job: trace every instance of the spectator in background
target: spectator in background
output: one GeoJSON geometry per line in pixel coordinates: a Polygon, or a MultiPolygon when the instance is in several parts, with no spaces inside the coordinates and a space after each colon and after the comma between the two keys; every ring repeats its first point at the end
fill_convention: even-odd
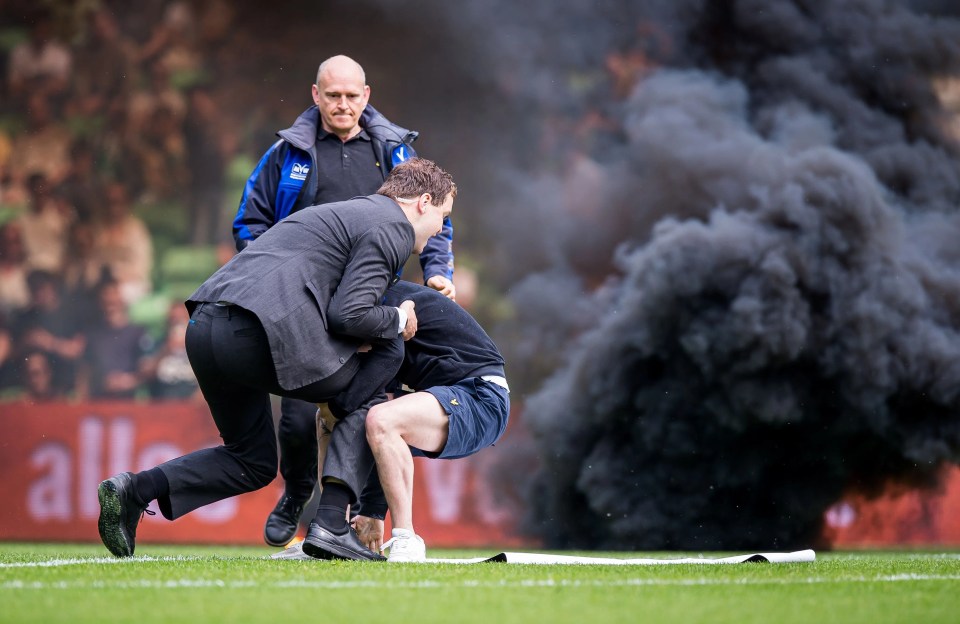
{"type": "Polygon", "coordinates": [[[143,221],[132,213],[127,188],[120,182],[112,181],[105,186],[105,202],[103,218],[96,225],[96,236],[94,250],[96,260],[108,267],[113,278],[117,281],[125,302],[132,303],[150,292],[153,263],[152,239],[143,221]]]}
{"type": "Polygon", "coordinates": [[[191,2],[179,1],[170,2],[166,7],[162,19],[156,24],[149,40],[144,44],[139,53],[139,60],[144,63],[161,64],[170,72],[194,72],[201,66],[200,53],[197,49],[196,25],[197,21],[191,2]]]}
{"type": "Polygon", "coordinates": [[[13,146],[13,141],[11,133],[4,128],[0,128],[0,205],[5,204],[16,204],[23,203],[22,191],[22,187],[17,188],[11,184],[10,168],[13,146]]]}
{"type": "Polygon", "coordinates": [[[11,185],[23,185],[30,174],[37,172],[43,173],[49,182],[56,184],[65,177],[69,167],[69,148],[71,141],[69,131],[59,123],[55,122],[49,97],[42,93],[31,93],[28,98],[27,123],[27,131],[16,136],[14,140],[8,169],[12,179],[11,185]]]}
{"type": "Polygon", "coordinates": [[[70,393],[75,386],[77,364],[84,351],[85,341],[81,328],[72,312],[63,305],[58,276],[44,271],[32,271],[27,278],[31,299],[30,306],[18,314],[13,323],[17,354],[40,352],[44,355],[52,372],[52,384],[59,393],[70,393]]]}
{"type": "Polygon", "coordinates": [[[188,97],[188,108],[184,126],[188,183],[187,202],[192,225],[191,242],[196,245],[212,244],[220,239],[221,227],[226,228],[226,224],[221,225],[223,209],[223,193],[225,177],[225,151],[222,138],[224,134],[219,123],[218,107],[208,87],[199,85],[189,90],[188,97]]]}
{"type": "Polygon", "coordinates": [[[229,39],[236,31],[235,19],[237,10],[234,3],[229,0],[205,0],[205,2],[195,4],[195,9],[198,13],[196,20],[195,37],[193,44],[199,49],[205,64],[212,62],[216,64],[225,59],[231,54],[230,50],[229,39]]]}
{"type": "Polygon", "coordinates": [[[121,293],[121,285],[116,282],[107,282],[100,287],[99,294],[100,315],[99,323],[86,332],[86,345],[78,388],[78,396],[93,399],[133,399],[140,387],[146,362],[145,358],[153,344],[144,328],[131,324],[127,305],[121,293]]]}
{"type": "Polygon", "coordinates": [[[77,219],[83,221],[92,220],[102,200],[103,192],[95,168],[95,156],[91,144],[85,140],[78,140],[71,143],[69,166],[63,179],[57,188],[66,200],[70,204],[77,219]]]}
{"type": "MultiPolygon", "coordinates": [[[[122,16],[122,28],[125,35],[138,44],[138,48],[143,44],[139,42],[145,42],[149,40],[156,25],[163,17],[168,0],[141,0],[137,2],[135,11],[129,10],[131,6],[129,0],[99,0],[98,4],[113,15],[122,16]]],[[[139,49],[136,54],[140,54],[139,49]]]]}
{"type": "Polygon", "coordinates": [[[170,306],[167,317],[166,332],[158,350],[147,359],[144,369],[144,374],[150,396],[156,399],[183,399],[199,396],[199,386],[195,375],[188,359],[185,344],[186,331],[191,317],[183,304],[176,302],[170,306]]]}
{"type": "Polygon", "coordinates": [[[39,14],[33,23],[28,40],[14,47],[10,54],[8,65],[8,84],[10,95],[16,99],[23,100],[29,95],[40,95],[46,97],[60,96],[66,92],[72,64],[72,56],[68,48],[55,40],[52,20],[48,14],[39,14]]]}
{"type": "Polygon", "coordinates": [[[27,271],[25,263],[26,255],[20,226],[15,220],[0,226],[0,314],[9,315],[25,308],[29,303],[30,297],[26,279],[27,271]]]}
{"type": "Polygon", "coordinates": [[[132,93],[127,103],[127,135],[126,140],[131,140],[147,129],[156,110],[160,108],[166,108],[173,118],[175,124],[178,128],[182,122],[187,110],[187,102],[183,94],[172,86],[170,82],[170,74],[166,67],[159,63],[155,63],[149,67],[149,82],[146,87],[132,93]]]}
{"type": "Polygon", "coordinates": [[[127,145],[128,155],[134,156],[140,168],[140,177],[145,187],[145,196],[151,200],[162,200],[181,197],[187,176],[183,164],[187,156],[181,119],[168,107],[162,105],[153,108],[148,121],[139,132],[129,133],[127,145]]]}
{"type": "MultiPolygon", "coordinates": [[[[103,132],[92,138],[92,147],[95,154],[96,166],[109,173],[109,177],[121,181],[130,188],[141,188],[143,184],[140,174],[140,169],[136,160],[130,157],[127,138],[128,134],[135,132],[129,128],[129,110],[125,105],[109,110],[106,118],[106,122],[103,132]]],[[[100,208],[103,201],[102,195],[92,212],[97,220],[104,217],[100,208]]],[[[101,189],[106,183],[101,181],[101,189]]]]}
{"type": "Polygon", "coordinates": [[[64,300],[82,327],[89,327],[99,315],[98,291],[100,286],[107,281],[115,281],[108,266],[95,252],[96,231],[92,223],[78,220],[72,224],[68,233],[66,254],[69,259],[62,272],[64,291],[64,300]]]}
{"type": "Polygon", "coordinates": [[[67,234],[71,215],[65,214],[56,201],[52,198],[50,185],[44,173],[34,173],[27,178],[27,186],[30,199],[27,211],[16,219],[21,228],[26,255],[26,264],[31,269],[38,269],[56,273],[63,267],[67,234]]]}
{"type": "Polygon", "coordinates": [[[76,50],[76,67],[71,78],[72,87],[70,100],[64,105],[67,116],[86,118],[96,117],[105,114],[109,107],[124,105],[129,85],[134,83],[134,67],[131,61],[135,49],[122,35],[116,20],[110,12],[102,7],[87,12],[85,40],[76,50]]]}
{"type": "Polygon", "coordinates": [[[121,132],[122,144],[114,147],[115,157],[123,161],[124,175],[135,181],[129,188],[141,188],[144,192],[140,195],[150,200],[180,198],[185,184],[187,174],[184,168],[186,150],[183,133],[184,118],[187,111],[187,101],[183,94],[171,85],[169,72],[162,64],[154,63],[150,68],[150,81],[147,88],[134,92],[130,98],[126,118],[112,120],[117,132],[121,132]]]}
{"type": "Polygon", "coordinates": [[[16,366],[12,334],[7,324],[6,318],[0,315],[0,391],[5,391],[9,388],[18,386],[19,381],[16,366]]]}
{"type": "Polygon", "coordinates": [[[30,351],[22,358],[19,379],[19,387],[23,390],[19,399],[30,403],[54,401],[65,397],[54,381],[54,372],[50,359],[43,351],[30,351]]]}

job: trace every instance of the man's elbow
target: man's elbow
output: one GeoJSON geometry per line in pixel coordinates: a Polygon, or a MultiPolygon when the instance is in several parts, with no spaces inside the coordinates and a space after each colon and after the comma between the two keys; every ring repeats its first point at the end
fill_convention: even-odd
{"type": "Polygon", "coordinates": [[[364,316],[361,314],[347,313],[335,307],[330,307],[327,312],[327,323],[329,332],[344,335],[363,338],[361,334],[364,316]]]}
{"type": "Polygon", "coordinates": [[[349,329],[351,325],[342,316],[335,314],[328,314],[328,328],[331,333],[340,334],[349,334],[349,329]]]}
{"type": "Polygon", "coordinates": [[[375,323],[375,327],[372,319],[365,314],[346,315],[333,311],[328,310],[327,326],[330,333],[353,337],[365,341],[392,338],[397,335],[387,336],[389,332],[379,331],[381,323],[375,323]]]}

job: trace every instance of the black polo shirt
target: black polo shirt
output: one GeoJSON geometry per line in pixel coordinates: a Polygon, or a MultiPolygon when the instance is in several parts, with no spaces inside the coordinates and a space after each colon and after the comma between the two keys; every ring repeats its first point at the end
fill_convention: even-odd
{"type": "Polygon", "coordinates": [[[358,196],[366,196],[376,192],[384,180],[371,138],[364,129],[345,143],[336,135],[319,128],[316,144],[318,179],[317,191],[314,201],[314,205],[346,200],[358,196]]]}

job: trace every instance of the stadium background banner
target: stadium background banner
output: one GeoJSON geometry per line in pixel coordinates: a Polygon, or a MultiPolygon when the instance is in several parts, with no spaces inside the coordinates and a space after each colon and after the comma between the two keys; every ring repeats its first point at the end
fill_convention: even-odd
{"type": "MultiPolygon", "coordinates": [[[[0,404],[0,472],[2,479],[0,486],[0,539],[10,541],[98,541],[97,522],[98,514],[97,485],[102,479],[119,472],[141,470],[196,449],[220,444],[218,434],[203,403],[177,402],[162,403],[0,404]]],[[[508,510],[498,507],[488,480],[482,477],[489,461],[482,453],[466,460],[450,461],[417,460],[414,511],[419,533],[428,537],[431,546],[490,546],[519,545],[523,542],[512,530],[517,521],[508,510]]],[[[283,488],[279,478],[264,489],[202,508],[172,523],[158,516],[145,516],[138,532],[138,543],[262,544],[262,526],[283,488]]]]}

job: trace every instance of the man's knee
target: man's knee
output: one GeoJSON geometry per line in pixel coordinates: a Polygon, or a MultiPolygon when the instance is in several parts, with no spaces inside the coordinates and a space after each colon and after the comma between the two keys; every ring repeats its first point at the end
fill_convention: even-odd
{"type": "Polygon", "coordinates": [[[254,489],[259,489],[264,487],[271,483],[277,474],[278,466],[278,455],[275,445],[272,444],[258,449],[257,453],[248,457],[246,463],[249,473],[249,478],[254,489]]]}
{"type": "Polygon", "coordinates": [[[396,431],[395,422],[392,416],[392,411],[388,402],[373,406],[367,413],[365,425],[366,431],[366,436],[371,448],[377,448],[387,436],[393,435],[396,431]]]}

